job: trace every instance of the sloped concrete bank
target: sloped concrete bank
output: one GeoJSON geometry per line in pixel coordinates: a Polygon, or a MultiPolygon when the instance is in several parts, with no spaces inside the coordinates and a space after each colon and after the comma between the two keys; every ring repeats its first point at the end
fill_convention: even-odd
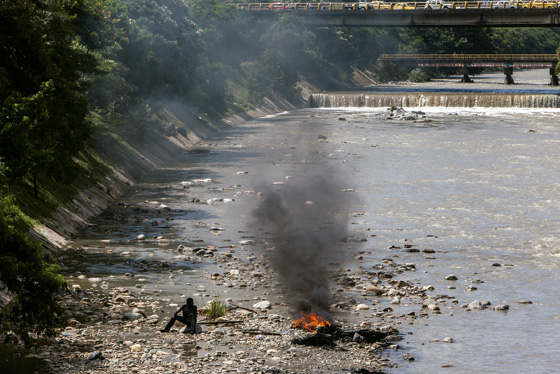
{"type": "Polygon", "coordinates": [[[105,146],[104,153],[111,157],[112,153],[121,160],[113,173],[98,181],[96,186],[85,190],[80,193],[68,204],[59,208],[49,217],[42,220],[41,224],[37,225],[32,235],[41,242],[46,251],[52,253],[58,251],[92,219],[101,213],[144,176],[153,170],[176,157],[210,135],[230,126],[236,125],[249,120],[284,111],[297,109],[306,105],[303,100],[297,106],[279,98],[267,99],[255,110],[224,119],[218,124],[203,123],[181,108],[176,106],[166,108],[186,131],[186,137],[183,131],[172,131],[171,135],[153,138],[157,140],[139,149],[110,149],[120,145],[114,144],[105,146]],[[123,151],[125,155],[123,160],[123,151]]]}

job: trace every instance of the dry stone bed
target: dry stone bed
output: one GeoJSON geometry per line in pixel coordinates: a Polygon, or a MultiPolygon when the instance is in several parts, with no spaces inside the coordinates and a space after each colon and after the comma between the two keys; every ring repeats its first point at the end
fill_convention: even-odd
{"type": "MultiPolygon", "coordinates": [[[[337,338],[335,333],[327,331],[327,344],[323,337],[292,327],[293,321],[289,305],[285,303],[272,303],[266,299],[276,281],[262,256],[244,256],[243,260],[231,254],[227,248],[214,249],[216,255],[202,258],[215,264],[228,264],[218,272],[208,274],[209,281],[226,288],[249,285],[256,297],[250,304],[243,306],[231,300],[226,320],[244,322],[232,324],[203,325],[203,332],[195,335],[181,333],[179,324],[168,333],[159,333],[169,317],[169,313],[163,313],[163,305],[169,304],[170,300],[134,287],[110,287],[101,279],[87,279],[101,287],[85,289],[69,281],[69,290],[63,298],[69,312],[68,326],[60,331],[58,336],[45,342],[36,352],[54,373],[226,373],[230,372],[257,373],[389,373],[398,366],[395,357],[413,361],[414,356],[401,349],[400,340],[406,332],[406,325],[422,319],[435,317],[447,309],[479,310],[483,309],[508,310],[507,306],[499,305],[495,307],[487,301],[461,302],[451,295],[436,294],[433,285],[421,285],[409,280],[417,269],[414,263],[398,263],[398,254],[375,265],[359,266],[353,270],[334,264],[330,276],[334,291],[331,302],[331,308],[337,328],[345,332],[343,338],[337,338]],[[367,336],[371,332],[386,334],[388,339],[370,340],[367,336]],[[387,352],[396,352],[390,360],[387,352]]],[[[410,249],[394,246],[389,250],[413,253],[410,249]]],[[[453,337],[441,337],[442,343],[454,343],[453,337]]],[[[456,284],[458,276],[448,278],[449,284],[456,284]]],[[[472,284],[481,284],[480,279],[471,279],[472,284]]],[[[127,279],[135,274],[122,274],[127,279]]],[[[420,251],[426,254],[433,255],[432,251],[420,251]]],[[[205,321],[202,313],[198,321],[205,321]]]]}
{"type": "MultiPolygon", "coordinates": [[[[180,333],[179,326],[175,326],[170,333],[160,333],[159,329],[166,322],[159,314],[150,314],[152,309],[157,310],[158,306],[132,295],[123,288],[94,291],[72,291],[64,299],[75,316],[59,336],[43,347],[42,354],[52,371],[58,373],[198,373],[202,372],[215,373],[237,372],[252,373],[326,373],[339,372],[374,373],[394,365],[378,354],[389,344],[382,342],[369,343],[358,338],[336,341],[336,347],[317,347],[293,343],[299,339],[307,339],[314,334],[293,329],[291,318],[269,312],[237,308],[230,311],[227,316],[227,320],[244,320],[243,324],[204,325],[202,333],[193,335],[180,333]],[[131,304],[137,306],[130,312],[131,304]]],[[[356,329],[360,326],[349,326],[343,328],[356,329]]]]}

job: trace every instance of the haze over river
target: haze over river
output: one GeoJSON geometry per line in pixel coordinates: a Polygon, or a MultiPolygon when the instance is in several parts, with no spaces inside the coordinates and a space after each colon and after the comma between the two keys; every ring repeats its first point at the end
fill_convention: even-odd
{"type": "MultiPolygon", "coordinates": [[[[404,321],[396,326],[402,334],[401,349],[387,353],[398,365],[392,373],[553,373],[560,369],[560,281],[560,109],[405,107],[406,112],[421,110],[429,121],[387,119],[386,108],[305,109],[254,120],[223,132],[197,147],[210,153],[184,154],[177,162],[154,172],[119,200],[132,206],[163,204],[171,208],[173,219],[150,225],[157,217],[140,222],[128,221],[115,224],[107,213],[71,244],[74,248],[87,246],[79,260],[63,262],[70,282],[89,287],[87,280],[76,279],[78,273],[106,278],[110,286],[138,284],[138,279],[123,281],[122,273],[138,270],[137,263],[172,259],[179,244],[224,246],[237,245],[231,252],[246,262],[262,253],[258,247],[238,243],[260,237],[251,224],[253,210],[271,190],[282,191],[287,185],[301,183],[319,170],[337,176],[346,192],[356,198],[346,211],[349,235],[367,240],[341,244],[341,268],[368,269],[388,258],[416,265],[416,271],[402,273],[400,279],[434,287],[428,294],[453,296],[441,305],[441,314],[429,313],[429,317],[404,321]],[[143,233],[149,238],[161,234],[171,242],[128,242],[143,233]],[[490,301],[490,308],[481,310],[462,308],[475,300],[490,301]],[[212,181],[184,188],[182,182],[211,177],[212,181]],[[125,261],[119,253],[130,250],[133,254],[125,261]],[[419,248],[421,252],[406,252],[405,245],[419,248]],[[510,305],[507,311],[492,310],[498,305],[510,305]],[[402,360],[403,352],[414,357],[414,361],[402,360]],[[443,280],[450,274],[456,275],[457,281],[443,280]],[[204,205],[192,199],[212,200],[204,205]],[[441,342],[451,336],[453,343],[441,342]]],[[[193,264],[176,260],[170,268],[142,273],[147,292],[154,289],[177,304],[183,296],[195,293],[197,302],[216,294],[251,307],[254,297],[265,294],[271,302],[282,300],[281,288],[263,289],[258,284],[245,287],[212,285],[210,273],[229,271],[227,264],[216,265],[204,259],[193,264]]],[[[376,322],[373,311],[391,307],[396,315],[422,311],[421,304],[403,298],[400,304],[391,304],[391,298],[368,296],[359,292],[336,291],[333,300],[342,295],[371,306],[371,310],[354,313],[334,312],[335,319],[376,322]]],[[[474,85],[452,84],[453,89],[473,90],[474,85]]],[[[289,314],[289,309],[275,305],[272,312],[289,314]]],[[[544,85],[526,88],[555,91],[544,85]]],[[[539,71],[538,79],[547,80],[546,72],[539,71]]],[[[451,84],[432,83],[440,90],[451,84]]],[[[494,80],[503,81],[503,75],[497,74],[494,80]]],[[[515,74],[518,83],[524,75],[515,74]]],[[[494,88],[505,89],[499,82],[494,88]]]]}

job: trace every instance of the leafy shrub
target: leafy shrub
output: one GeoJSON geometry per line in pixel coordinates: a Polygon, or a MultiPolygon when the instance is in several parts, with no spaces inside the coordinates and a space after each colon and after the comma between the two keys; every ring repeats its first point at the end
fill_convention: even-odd
{"type": "Polygon", "coordinates": [[[208,320],[212,321],[218,318],[226,315],[228,308],[228,306],[226,302],[220,299],[222,298],[218,297],[213,297],[208,308],[207,314],[206,315],[208,320]]]}
{"type": "Polygon", "coordinates": [[[17,208],[10,197],[2,197],[0,201],[0,290],[14,297],[7,306],[0,300],[0,321],[4,330],[11,330],[21,338],[26,344],[30,342],[30,332],[34,332],[39,334],[54,335],[54,328],[63,315],[63,310],[58,301],[58,293],[64,289],[66,285],[56,266],[49,264],[39,242],[29,239],[29,231],[33,225],[32,221],[17,208]]]}
{"type": "Polygon", "coordinates": [[[420,82],[425,82],[430,80],[430,76],[419,68],[417,68],[412,70],[409,74],[408,78],[411,82],[422,83],[420,82]]]}

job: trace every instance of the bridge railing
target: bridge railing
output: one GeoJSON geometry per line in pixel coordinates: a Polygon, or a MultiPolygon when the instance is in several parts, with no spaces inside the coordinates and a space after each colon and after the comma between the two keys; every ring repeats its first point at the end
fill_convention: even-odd
{"type": "Polygon", "coordinates": [[[560,1],[540,1],[462,1],[458,2],[448,1],[441,1],[438,3],[430,3],[429,7],[427,2],[384,2],[380,1],[366,2],[344,2],[298,3],[284,2],[262,3],[236,3],[237,8],[252,11],[284,11],[295,10],[293,11],[326,10],[369,11],[374,10],[415,10],[424,9],[428,10],[475,9],[531,9],[558,8],[560,5],[560,1]]]}
{"type": "Polygon", "coordinates": [[[464,62],[479,61],[488,61],[492,62],[496,61],[505,62],[554,62],[558,61],[558,56],[555,54],[382,54],[379,58],[380,61],[401,61],[405,60],[412,61],[437,61],[441,62],[458,61],[464,62]]]}

